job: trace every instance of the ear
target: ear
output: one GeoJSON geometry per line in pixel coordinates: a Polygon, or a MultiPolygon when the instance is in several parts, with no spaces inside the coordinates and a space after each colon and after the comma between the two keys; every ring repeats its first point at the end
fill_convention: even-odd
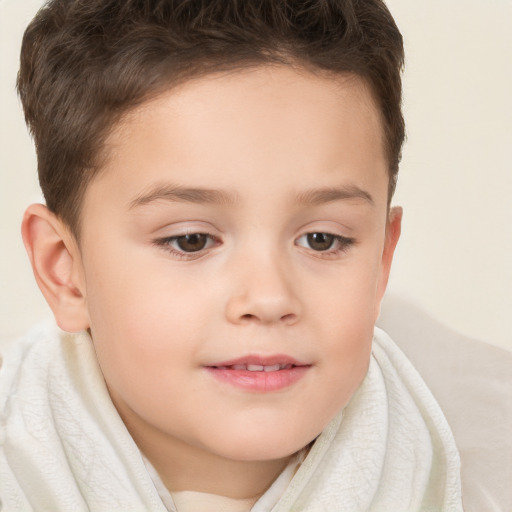
{"type": "Polygon", "coordinates": [[[394,207],[389,210],[386,228],[385,241],[382,257],[380,274],[377,292],[377,303],[376,320],[380,312],[380,304],[386,289],[389,278],[393,257],[401,232],[401,226],[403,211],[401,207],[394,207]]]}
{"type": "Polygon", "coordinates": [[[22,237],[31,263],[35,278],[40,289],[53,312],[57,323],[61,329],[70,332],[76,332],[89,327],[89,320],[85,297],[85,284],[79,248],[73,236],[61,220],[41,204],[33,204],[26,210],[22,224],[22,237]]]}

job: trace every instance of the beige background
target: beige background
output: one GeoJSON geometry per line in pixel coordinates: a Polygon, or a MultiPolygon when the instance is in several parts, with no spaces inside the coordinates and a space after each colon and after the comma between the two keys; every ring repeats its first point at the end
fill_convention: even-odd
{"type": "MultiPolygon", "coordinates": [[[[406,38],[407,68],[404,80],[408,135],[395,203],[403,205],[405,212],[403,234],[390,284],[391,291],[406,298],[449,326],[461,332],[512,350],[512,335],[508,325],[512,315],[512,0],[389,0],[388,4],[406,38]]],[[[33,147],[26,130],[14,87],[19,47],[22,31],[40,4],[40,0],[0,0],[0,341],[17,336],[49,312],[35,285],[19,235],[21,216],[27,204],[40,199],[33,147]]]]}

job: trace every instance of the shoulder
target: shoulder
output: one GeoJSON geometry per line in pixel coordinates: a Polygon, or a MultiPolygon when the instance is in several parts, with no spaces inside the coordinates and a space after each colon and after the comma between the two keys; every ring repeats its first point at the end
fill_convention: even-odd
{"type": "Polygon", "coordinates": [[[509,486],[512,479],[512,438],[509,433],[512,428],[512,352],[469,338],[451,330],[435,320],[416,307],[401,299],[392,299],[385,303],[379,325],[386,330],[422,376],[439,404],[451,428],[460,454],[463,497],[466,512],[477,512],[483,510],[497,512],[512,510],[512,491],[509,486]]]}
{"type": "Polygon", "coordinates": [[[54,322],[49,320],[33,326],[22,338],[4,343],[0,346],[0,411],[4,410],[9,400],[18,395],[21,387],[36,387],[41,385],[61,366],[65,366],[67,346],[75,342],[80,335],[67,333],[59,329],[54,322]]]}

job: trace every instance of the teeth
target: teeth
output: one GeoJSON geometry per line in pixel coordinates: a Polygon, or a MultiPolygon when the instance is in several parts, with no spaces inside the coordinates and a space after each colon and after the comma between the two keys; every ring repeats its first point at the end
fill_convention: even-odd
{"type": "Polygon", "coordinates": [[[259,372],[263,371],[266,372],[273,372],[281,370],[286,369],[286,370],[292,368],[293,364],[281,364],[277,364],[265,366],[264,365],[250,364],[247,365],[243,364],[239,364],[228,366],[219,366],[216,368],[223,370],[229,369],[234,370],[244,371],[259,372]]]}
{"type": "Polygon", "coordinates": [[[250,371],[263,371],[265,367],[262,365],[253,365],[249,364],[248,366],[247,364],[247,370],[250,371]]]}
{"type": "Polygon", "coordinates": [[[252,364],[247,365],[233,365],[231,368],[234,370],[245,370],[253,372],[260,372],[262,371],[267,372],[271,372],[278,371],[283,368],[289,365],[282,365],[278,364],[266,366],[262,365],[252,364]]]}

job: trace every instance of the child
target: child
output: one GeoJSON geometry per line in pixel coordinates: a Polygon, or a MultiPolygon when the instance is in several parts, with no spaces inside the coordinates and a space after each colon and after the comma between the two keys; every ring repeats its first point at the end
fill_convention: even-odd
{"type": "Polygon", "coordinates": [[[458,451],[443,415],[423,381],[390,339],[374,327],[400,231],[401,209],[390,207],[404,133],[401,105],[402,38],[382,1],[178,0],[53,0],[42,9],[25,33],[18,85],[28,123],[36,142],[40,181],[47,205],[30,205],[23,220],[23,236],[38,283],[61,328],[39,327],[5,356],[0,381],[1,438],[0,495],[5,511],[94,511],[461,511],[458,451]]]}

